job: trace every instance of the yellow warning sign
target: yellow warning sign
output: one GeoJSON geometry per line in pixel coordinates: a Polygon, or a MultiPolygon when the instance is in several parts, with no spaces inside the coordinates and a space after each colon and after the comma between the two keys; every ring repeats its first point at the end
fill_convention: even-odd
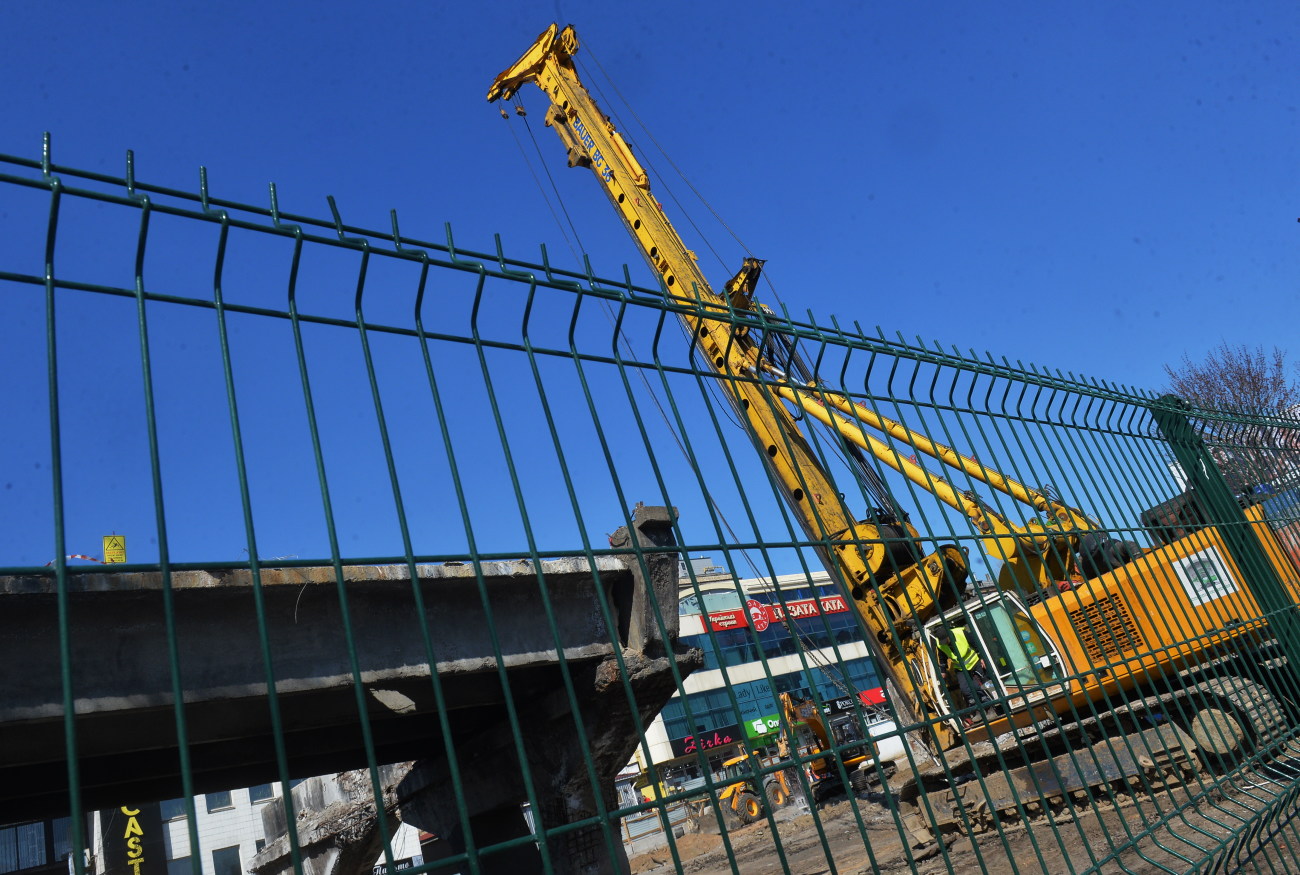
{"type": "Polygon", "coordinates": [[[117,563],[127,563],[126,555],[125,536],[112,535],[103,537],[103,561],[106,564],[117,563]]]}

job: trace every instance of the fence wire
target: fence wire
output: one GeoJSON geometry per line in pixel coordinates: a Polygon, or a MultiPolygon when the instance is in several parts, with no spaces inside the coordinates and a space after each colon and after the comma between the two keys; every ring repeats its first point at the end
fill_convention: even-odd
{"type": "Polygon", "coordinates": [[[48,144],[41,160],[0,156],[0,326],[8,400],[0,578],[9,694],[0,706],[0,872],[62,868],[136,875],[421,872],[1293,872],[1297,844],[1300,548],[1300,425],[1294,417],[1193,410],[1167,397],[841,324],[720,314],[817,384],[802,394],[764,383],[768,399],[799,414],[802,441],[837,492],[793,497],[844,511],[876,533],[807,531],[732,401],[681,325],[694,314],[653,288],[502,251],[462,248],[448,226],[434,240],[346,224],[332,199],[325,219],[253,205],[157,186],[136,179],[130,155],[121,178],[55,165],[48,144]],[[846,579],[834,557],[848,547],[883,557],[871,579],[846,579]]]}

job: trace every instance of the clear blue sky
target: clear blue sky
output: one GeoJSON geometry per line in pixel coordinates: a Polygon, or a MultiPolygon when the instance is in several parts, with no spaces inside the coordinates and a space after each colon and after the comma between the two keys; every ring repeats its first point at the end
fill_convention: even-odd
{"type": "MultiPolygon", "coordinates": [[[[525,256],[543,242],[560,258],[572,258],[510,130],[483,95],[491,82],[553,19],[576,25],[589,71],[593,57],[674,162],[767,267],[780,298],[792,308],[1140,388],[1159,389],[1165,365],[1223,342],[1278,345],[1300,355],[1295,326],[1300,324],[1300,7],[1293,3],[1074,4],[722,3],[568,3],[66,3],[0,5],[0,27],[5,33],[0,153],[36,157],[47,130],[59,163],[118,175],[133,148],[140,179],[184,189],[197,189],[199,164],[207,166],[214,194],[263,204],[268,180],[277,182],[284,210],[323,216],[332,193],[348,223],[384,229],[394,208],[406,233],[436,238],[450,221],[462,245],[485,250],[499,231],[509,252],[525,256]]],[[[538,95],[524,92],[543,151],[597,272],[616,277],[625,261],[644,279],[639,261],[587,172],[566,171],[557,141],[540,123],[538,95]]],[[[721,281],[738,266],[739,249],[723,245],[725,266],[703,256],[706,272],[721,281]]],[[[670,168],[645,136],[629,128],[629,137],[659,169],[670,168]]]]}

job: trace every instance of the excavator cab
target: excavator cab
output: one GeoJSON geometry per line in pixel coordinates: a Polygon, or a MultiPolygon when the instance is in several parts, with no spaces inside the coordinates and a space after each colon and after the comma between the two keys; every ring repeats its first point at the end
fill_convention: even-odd
{"type": "MultiPolygon", "coordinates": [[[[969,641],[984,659],[985,671],[981,680],[983,688],[998,704],[995,710],[1000,713],[1020,711],[1061,693],[1065,678],[1064,663],[1057,647],[1014,595],[1001,591],[970,602],[964,608],[947,612],[926,625],[926,636],[937,665],[942,665],[943,656],[938,650],[934,633],[941,627],[964,629],[969,641]]],[[[942,671],[936,670],[932,677],[936,701],[950,703],[959,700],[949,687],[942,671]]]]}
{"type": "Polygon", "coordinates": [[[969,609],[972,624],[988,658],[990,679],[996,682],[1001,693],[1011,695],[1024,689],[1060,682],[1064,665],[1051,640],[1042,633],[1038,625],[1014,598],[1005,596],[993,598],[969,609]]]}
{"type": "Polygon", "coordinates": [[[861,723],[852,711],[842,711],[829,716],[827,722],[832,741],[839,750],[840,757],[846,761],[863,759],[872,755],[873,750],[861,723]]]}

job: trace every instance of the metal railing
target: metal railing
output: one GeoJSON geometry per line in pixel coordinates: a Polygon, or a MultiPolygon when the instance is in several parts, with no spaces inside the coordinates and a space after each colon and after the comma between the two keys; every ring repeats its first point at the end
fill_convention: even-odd
{"type": "MultiPolygon", "coordinates": [[[[263,207],[164,187],[137,180],[129,154],[121,177],[58,166],[47,149],[39,160],[0,156],[5,244],[0,262],[0,308],[9,412],[0,570],[7,638],[55,641],[58,700],[27,715],[62,731],[63,766],[49,766],[35,817],[71,816],[71,847],[92,848],[87,811],[247,784],[302,778],[308,735],[288,717],[304,682],[277,629],[323,581],[338,606],[322,636],[341,651],[352,733],[324,761],[367,776],[359,798],[440,836],[442,852],[410,872],[619,871],[635,824],[660,823],[673,869],[740,873],[862,870],[1076,872],[1290,871],[1297,843],[1297,571],[1299,421],[1192,410],[1148,392],[851,326],[773,315],[756,330],[800,354],[825,387],[960,452],[967,469],[927,468],[919,442],[894,439],[894,452],[1006,520],[1053,522],[987,486],[979,471],[998,471],[1082,511],[1128,561],[1021,596],[1025,614],[996,614],[1000,601],[953,603],[943,622],[981,632],[992,687],[988,701],[965,700],[940,677],[911,678],[938,691],[929,709],[890,688],[896,762],[870,761],[870,790],[839,766],[841,789],[796,818],[766,806],[753,826],[728,814],[715,753],[682,749],[681,738],[712,732],[743,755],[761,743],[722,730],[774,713],[781,688],[830,704],[820,677],[846,689],[850,655],[828,602],[799,620],[770,607],[813,598],[820,579],[851,601],[879,597],[874,582],[819,578],[835,540],[802,531],[711,371],[679,327],[684,308],[621,271],[613,278],[492,247],[466,249],[447,227],[434,238],[346,224],[332,199],[326,219],[280,210],[274,186],[263,207]],[[93,621],[155,592],[157,648],[165,667],[170,759],[150,787],[119,784],[100,764],[82,647],[107,631],[93,621]],[[195,669],[209,656],[190,647],[184,607],[214,586],[242,601],[269,753],[256,760],[206,746],[214,713],[195,703],[195,669]],[[394,597],[417,622],[391,634],[418,641],[424,693],[388,696],[372,670],[373,628],[355,606],[384,579],[406,581],[394,597]],[[687,792],[620,806],[604,758],[636,754],[651,777],[676,764],[701,775],[718,830],[687,841],[673,832],[687,792]],[[468,583],[495,710],[493,759],[480,756],[462,671],[447,654],[459,620],[441,611],[457,568],[468,583]],[[596,584],[582,596],[597,639],[579,649],[562,614],[570,579],[546,562],[574,560],[596,584]],[[504,629],[531,624],[541,631],[549,687],[540,694],[504,629]],[[654,586],[656,560],[707,555],[726,573],[703,582],[687,562],[676,585],[654,586]],[[521,563],[528,616],[514,618],[490,567],[521,563]],[[419,796],[384,776],[393,757],[437,763],[419,796]],[[125,536],[129,565],[80,565],[103,535],[125,536]],[[663,539],[647,538],[638,506],[666,508],[663,539]],[[535,727],[569,726],[552,763],[535,727]],[[501,830],[522,805],[537,813],[531,829],[501,830]],[[957,746],[938,751],[935,727],[962,726],[957,746]],[[702,669],[690,645],[717,652],[719,668],[702,669]],[[696,605],[696,626],[678,615],[678,595],[696,605]],[[745,618],[754,601],[777,628],[745,618]],[[799,671],[772,670],[778,652],[799,671]],[[644,616],[642,644],[628,615],[644,616]]],[[[805,438],[832,477],[857,518],[906,515],[919,534],[903,553],[956,543],[977,579],[995,580],[1006,563],[967,517],[881,459],[867,459],[894,506],[881,508],[844,441],[805,417],[805,438]]],[[[754,785],[785,769],[812,799],[811,765],[853,745],[847,741],[755,770],[754,785]]],[[[922,633],[910,623],[870,630],[852,610],[854,641],[900,641],[922,633]]],[[[301,871],[318,849],[290,828],[282,863],[256,863],[301,871]]],[[[391,867],[393,819],[373,816],[377,852],[391,867]]],[[[166,856],[202,864],[196,828],[166,856]]],[[[282,793],[286,824],[305,814],[282,793]]],[[[123,773],[145,754],[123,748],[123,773]]],[[[861,701],[846,709],[861,724],[869,715],[861,701]]]]}

